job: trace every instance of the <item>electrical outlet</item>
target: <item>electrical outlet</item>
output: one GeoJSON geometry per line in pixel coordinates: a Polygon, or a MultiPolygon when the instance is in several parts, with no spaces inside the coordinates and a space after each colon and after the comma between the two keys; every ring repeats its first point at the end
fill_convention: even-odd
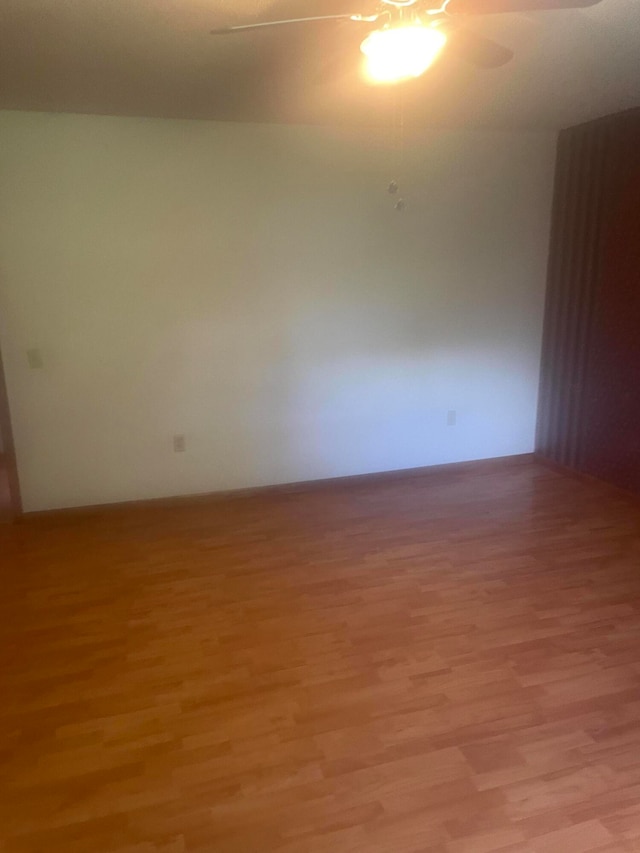
{"type": "Polygon", "coordinates": [[[43,358],[41,350],[36,348],[31,349],[27,350],[27,361],[30,369],[39,369],[43,368],[44,364],[43,358]]]}
{"type": "Polygon", "coordinates": [[[447,426],[451,427],[456,425],[457,421],[457,412],[454,410],[449,410],[447,414],[447,426]]]}
{"type": "Polygon", "coordinates": [[[173,448],[174,452],[178,453],[186,451],[186,440],[184,434],[178,434],[173,436],[173,448]]]}

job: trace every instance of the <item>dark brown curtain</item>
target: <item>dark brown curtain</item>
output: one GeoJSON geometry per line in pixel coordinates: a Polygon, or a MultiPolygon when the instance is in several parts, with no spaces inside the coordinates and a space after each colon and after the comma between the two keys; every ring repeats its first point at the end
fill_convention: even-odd
{"type": "Polygon", "coordinates": [[[537,452],[551,461],[640,492],[640,110],[635,110],[563,131],[559,137],[542,358],[537,452]]]}

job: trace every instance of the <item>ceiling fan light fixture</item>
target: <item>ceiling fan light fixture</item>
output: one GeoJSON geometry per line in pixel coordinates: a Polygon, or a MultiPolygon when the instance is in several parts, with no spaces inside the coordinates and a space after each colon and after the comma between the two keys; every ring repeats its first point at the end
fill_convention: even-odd
{"type": "Polygon", "coordinates": [[[442,31],[430,26],[413,24],[404,26],[384,28],[370,33],[361,45],[361,50],[366,59],[365,66],[366,75],[372,83],[392,83],[422,75],[433,63],[446,43],[446,36],[442,31]]]}

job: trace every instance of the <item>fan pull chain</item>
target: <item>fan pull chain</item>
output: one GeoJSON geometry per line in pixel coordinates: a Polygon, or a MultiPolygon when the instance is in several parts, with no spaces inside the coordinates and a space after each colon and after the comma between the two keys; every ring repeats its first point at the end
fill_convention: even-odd
{"type": "MultiPolygon", "coordinates": [[[[397,94],[395,101],[394,120],[394,136],[393,149],[396,173],[399,179],[404,170],[404,153],[405,137],[404,114],[404,93],[401,86],[396,90],[397,94]]],[[[388,186],[388,193],[395,196],[398,195],[400,188],[398,179],[393,179],[388,186]]],[[[406,207],[406,202],[400,193],[394,205],[394,209],[398,212],[404,211],[406,207]]]]}

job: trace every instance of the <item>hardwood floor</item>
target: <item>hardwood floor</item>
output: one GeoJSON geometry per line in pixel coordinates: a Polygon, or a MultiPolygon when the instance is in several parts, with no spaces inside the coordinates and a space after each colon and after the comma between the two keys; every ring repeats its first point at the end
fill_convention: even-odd
{"type": "Polygon", "coordinates": [[[568,478],[532,463],[369,484],[338,485],[304,494],[247,497],[173,508],[115,510],[93,516],[37,519],[0,530],[3,591],[0,600],[0,653],[2,657],[0,848],[5,853],[205,853],[491,853],[640,850],[640,503],[604,486],[568,478]]]}

